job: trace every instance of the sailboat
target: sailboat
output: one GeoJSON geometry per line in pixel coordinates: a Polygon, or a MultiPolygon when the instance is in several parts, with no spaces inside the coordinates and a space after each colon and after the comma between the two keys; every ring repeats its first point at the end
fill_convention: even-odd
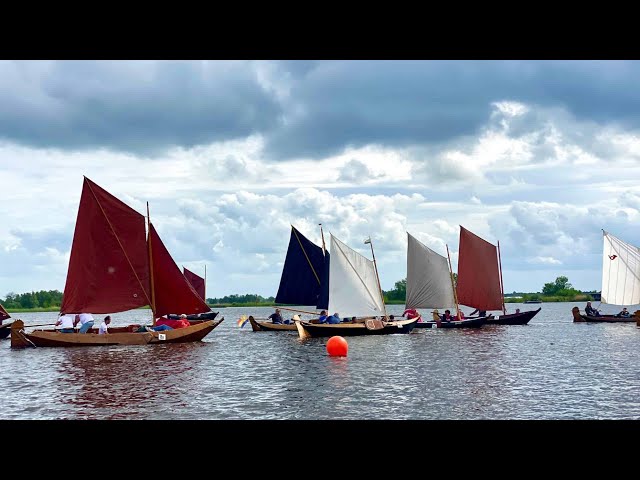
{"type": "Polygon", "coordinates": [[[389,321],[380,285],[371,238],[364,242],[371,245],[373,262],[349,247],[331,234],[331,253],[332,257],[329,270],[328,297],[328,312],[333,313],[340,313],[347,318],[354,316],[364,318],[362,323],[319,324],[303,321],[296,321],[295,323],[301,338],[331,336],[336,335],[345,336],[402,333],[410,333],[416,324],[419,318],[397,321],[389,321]],[[380,315],[384,320],[377,319],[380,315]]]}
{"type": "MultiPolygon", "coordinates": [[[[185,278],[198,294],[202,300],[206,302],[205,292],[206,278],[206,264],[205,266],[205,278],[201,277],[193,272],[184,267],[183,268],[183,273],[185,278]]],[[[217,316],[218,312],[207,312],[194,314],[186,313],[186,319],[192,323],[196,323],[205,320],[212,320],[217,316]]],[[[179,320],[181,317],[177,314],[170,314],[166,317],[172,320],[179,320]]]]}
{"type": "MultiPolygon", "coordinates": [[[[457,312],[459,310],[453,283],[450,260],[430,249],[407,232],[408,237],[407,254],[407,276],[406,309],[451,307],[455,304],[457,312]]],[[[486,317],[457,320],[449,322],[442,322],[436,309],[433,313],[433,321],[423,321],[420,316],[415,328],[480,328],[486,321],[486,317]]]]}
{"type": "Polygon", "coordinates": [[[0,303],[0,339],[8,337],[10,333],[10,328],[13,322],[5,323],[3,321],[12,318],[0,303]]]}
{"type": "MultiPolygon", "coordinates": [[[[626,242],[603,230],[603,242],[601,303],[617,305],[631,305],[640,304],[640,248],[626,242]]],[[[589,316],[585,314],[580,314],[578,306],[572,309],[574,322],[599,322],[603,323],[640,322],[640,309],[629,317],[619,317],[612,315],[589,316]]]]}
{"type": "Polygon", "coordinates": [[[457,294],[460,304],[470,306],[480,310],[502,310],[503,315],[486,319],[488,324],[513,325],[523,325],[529,322],[541,309],[511,314],[506,314],[504,300],[499,243],[497,247],[466,229],[460,225],[459,257],[458,266],[457,294]]]}
{"type": "MultiPolygon", "coordinates": [[[[154,326],[158,317],[177,311],[206,312],[211,310],[186,280],[159,237],[152,223],[148,224],[148,236],[145,231],[145,217],[134,210],[90,180],[85,176],[73,240],[61,312],[117,313],[149,305],[152,309],[154,326]]],[[[110,327],[108,334],[99,335],[94,327],[89,333],[64,333],[54,330],[37,330],[27,333],[21,320],[13,321],[11,332],[11,347],[58,347],[104,345],[136,345],[200,341],[220,323],[222,319],[218,321],[209,320],[183,328],[161,331],[150,331],[138,325],[110,327]]]]}
{"type": "MultiPolygon", "coordinates": [[[[278,291],[275,299],[275,303],[306,306],[314,306],[319,309],[327,309],[328,287],[328,273],[330,261],[330,257],[324,246],[324,238],[321,226],[321,232],[323,247],[318,247],[293,226],[291,226],[291,233],[278,291]]],[[[249,321],[254,331],[296,331],[296,324],[275,324],[265,319],[256,319],[250,315],[249,321]]]]}

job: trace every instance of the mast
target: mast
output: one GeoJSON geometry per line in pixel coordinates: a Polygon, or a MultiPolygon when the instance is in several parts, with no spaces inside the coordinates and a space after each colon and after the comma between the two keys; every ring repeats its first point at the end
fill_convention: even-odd
{"type": "Polygon", "coordinates": [[[149,205],[147,201],[147,219],[149,227],[148,228],[149,231],[148,236],[148,253],[149,259],[150,277],[151,299],[151,304],[150,306],[152,310],[153,320],[153,327],[156,323],[156,314],[155,316],[156,309],[155,302],[154,279],[153,272],[152,251],[150,230],[151,226],[150,220],[149,205]]]}
{"type": "Polygon", "coordinates": [[[504,289],[502,273],[500,251],[499,240],[498,240],[497,244],[498,254],[499,264],[499,268],[500,276],[499,274],[501,288],[502,298],[502,306],[503,314],[506,315],[506,310],[504,300],[504,289]]]}
{"type": "Polygon", "coordinates": [[[375,256],[372,243],[370,236],[369,237],[364,243],[370,245],[373,259],[375,272],[381,298],[383,307],[385,320],[388,319],[385,302],[384,303],[384,298],[379,278],[375,256]]]}
{"type": "Polygon", "coordinates": [[[323,251],[323,255],[326,256],[326,248],[325,241],[323,233],[322,225],[320,222],[319,224],[321,232],[322,246],[323,251]]]}
{"type": "Polygon", "coordinates": [[[457,318],[460,319],[460,313],[457,295],[456,289],[454,283],[452,269],[449,251],[448,249],[448,245],[446,245],[448,261],[449,263],[450,278],[454,296],[454,300],[456,305],[456,308],[457,318]]]}
{"type": "Polygon", "coordinates": [[[205,269],[204,282],[204,291],[205,295],[204,296],[205,298],[203,299],[205,302],[206,303],[206,277],[207,279],[206,272],[206,264],[205,262],[204,271],[205,269]]]}

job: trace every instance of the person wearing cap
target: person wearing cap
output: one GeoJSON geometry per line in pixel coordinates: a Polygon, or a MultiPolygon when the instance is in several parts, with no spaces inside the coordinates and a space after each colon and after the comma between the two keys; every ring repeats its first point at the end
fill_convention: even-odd
{"type": "Polygon", "coordinates": [[[272,323],[275,324],[283,324],[283,320],[281,315],[280,313],[280,309],[276,308],[274,313],[269,316],[268,318],[272,319],[272,323]]]}

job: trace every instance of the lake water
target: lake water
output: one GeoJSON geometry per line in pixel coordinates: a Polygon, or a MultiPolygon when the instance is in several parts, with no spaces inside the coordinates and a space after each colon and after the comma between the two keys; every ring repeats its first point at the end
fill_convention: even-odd
{"type": "MultiPolygon", "coordinates": [[[[325,348],[327,337],[300,342],[296,332],[252,332],[249,324],[240,330],[235,321],[243,314],[266,317],[274,308],[224,308],[219,310],[226,320],[201,342],[176,345],[11,349],[9,339],[0,341],[0,378],[2,405],[0,419],[606,419],[640,419],[640,329],[634,324],[572,324],[571,309],[576,303],[526,304],[508,304],[508,311],[543,308],[527,326],[486,326],[480,329],[419,329],[408,335],[348,337],[349,351],[348,357],[329,357],[325,348]]],[[[115,314],[113,325],[150,320],[150,312],[141,310],[115,314]]],[[[14,315],[32,324],[56,320],[54,313],[27,313],[14,315]]],[[[389,313],[402,313],[403,305],[388,306],[389,313]]],[[[603,313],[616,313],[620,308],[602,305],[603,313]]]]}

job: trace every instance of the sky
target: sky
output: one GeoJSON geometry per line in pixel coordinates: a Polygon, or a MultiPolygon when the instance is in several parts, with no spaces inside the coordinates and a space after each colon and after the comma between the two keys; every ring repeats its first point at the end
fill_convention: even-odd
{"type": "Polygon", "coordinates": [[[562,274],[580,290],[601,290],[602,228],[632,245],[640,245],[640,89],[640,61],[294,61],[0,61],[0,298],[11,292],[63,289],[84,175],[143,214],[148,200],[152,221],[177,264],[203,276],[207,267],[207,297],[252,293],[276,296],[292,224],[313,242],[321,244],[318,223],[322,223],[328,245],[330,233],[371,259],[365,238],[372,237],[382,288],[387,290],[406,275],[407,231],[443,256],[447,245],[457,271],[459,224],[500,248],[505,292],[535,292],[562,274]]]}

